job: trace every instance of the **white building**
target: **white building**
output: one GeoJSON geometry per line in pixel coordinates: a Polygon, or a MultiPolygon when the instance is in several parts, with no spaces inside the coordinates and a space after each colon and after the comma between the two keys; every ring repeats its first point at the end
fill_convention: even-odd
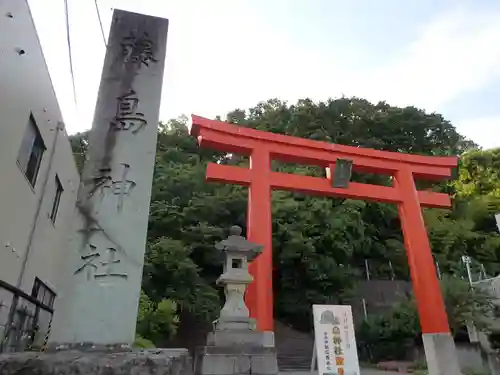
{"type": "Polygon", "coordinates": [[[79,181],[79,177],[68,138],[62,121],[62,117],[28,5],[26,0],[0,0],[0,228],[0,351],[19,349],[28,342],[35,328],[37,345],[43,340],[52,313],[47,309],[52,307],[58,291],[60,268],[67,250],[66,240],[71,224],[79,181]],[[34,299],[42,303],[37,305],[34,299]],[[36,329],[37,320],[40,327],[36,329]]]}

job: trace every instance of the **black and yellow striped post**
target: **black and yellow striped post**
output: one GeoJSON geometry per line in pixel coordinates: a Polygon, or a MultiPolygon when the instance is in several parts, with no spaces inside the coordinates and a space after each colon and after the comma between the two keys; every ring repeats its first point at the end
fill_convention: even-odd
{"type": "Polygon", "coordinates": [[[47,350],[48,344],[48,340],[50,335],[51,329],[52,319],[52,315],[51,317],[48,326],[46,334],[44,338],[44,340],[43,344],[41,348],[41,352],[46,352],[47,350]]]}

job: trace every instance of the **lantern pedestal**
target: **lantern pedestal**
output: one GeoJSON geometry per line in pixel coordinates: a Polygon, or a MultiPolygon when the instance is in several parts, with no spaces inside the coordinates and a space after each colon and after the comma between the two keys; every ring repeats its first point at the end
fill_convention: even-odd
{"type": "Polygon", "coordinates": [[[195,374],[212,375],[235,375],[239,374],[266,375],[274,375],[278,374],[278,369],[275,348],[258,347],[249,345],[238,345],[236,346],[207,346],[200,348],[196,354],[195,369],[195,374]]]}
{"type": "Polygon", "coordinates": [[[242,318],[220,319],[217,321],[216,331],[232,331],[236,330],[241,331],[251,331],[255,329],[256,323],[254,319],[241,317],[242,318]]]}
{"type": "Polygon", "coordinates": [[[264,348],[274,348],[274,335],[267,332],[251,331],[242,331],[236,330],[220,331],[216,330],[216,331],[209,333],[207,337],[207,346],[247,346],[255,348],[257,347],[264,348]]]}

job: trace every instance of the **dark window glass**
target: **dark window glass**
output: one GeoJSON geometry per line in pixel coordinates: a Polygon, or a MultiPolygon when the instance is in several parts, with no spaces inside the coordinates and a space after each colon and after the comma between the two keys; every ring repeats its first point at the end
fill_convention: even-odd
{"type": "Polygon", "coordinates": [[[63,192],[63,188],[61,183],[57,175],[55,177],[55,192],[52,204],[52,207],[50,215],[50,219],[55,223],[62,193],[63,192]]]}
{"type": "Polygon", "coordinates": [[[21,145],[18,157],[18,162],[27,179],[33,187],[35,186],[44,151],[46,149],[42,138],[35,121],[33,115],[30,115],[28,126],[23,139],[21,145]]]}
{"type": "Polygon", "coordinates": [[[36,298],[40,302],[46,305],[51,308],[53,308],[54,302],[56,295],[51,289],[42,282],[39,278],[35,278],[32,290],[32,297],[36,298]]]}

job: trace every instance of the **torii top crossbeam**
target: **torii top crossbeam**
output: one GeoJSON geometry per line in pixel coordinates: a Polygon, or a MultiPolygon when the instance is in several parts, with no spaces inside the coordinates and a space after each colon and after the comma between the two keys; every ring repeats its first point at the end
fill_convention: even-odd
{"type": "Polygon", "coordinates": [[[445,312],[426,231],[421,212],[421,207],[436,207],[447,208],[451,206],[449,195],[428,191],[417,191],[414,179],[437,180],[449,178],[458,161],[457,157],[436,157],[405,154],[334,144],[277,134],[234,125],[193,115],[190,134],[197,137],[200,146],[224,152],[250,156],[250,168],[209,163],[206,178],[211,181],[249,186],[247,235],[250,241],[264,245],[264,251],[252,264],[251,271],[255,279],[248,290],[247,298],[252,316],[257,319],[258,328],[271,331],[273,327],[271,201],[271,189],[295,191],[317,195],[376,201],[397,204],[399,210],[415,295],[417,300],[423,332],[449,332],[447,317],[445,312]],[[347,187],[338,188],[332,186],[332,173],[324,178],[275,172],[271,172],[271,160],[278,160],[283,162],[319,166],[332,171],[338,159],[352,160],[352,170],[363,173],[373,173],[393,176],[393,187],[351,182],[347,187]]]}
{"type": "MultiPolygon", "coordinates": [[[[254,151],[269,152],[270,159],[290,163],[304,164],[330,168],[338,158],[346,158],[353,161],[353,170],[362,173],[375,173],[393,176],[398,171],[407,166],[416,179],[436,180],[450,178],[452,168],[457,166],[457,157],[434,157],[390,152],[328,143],[261,131],[192,115],[191,135],[197,137],[200,146],[224,152],[251,156],[254,151]]],[[[311,194],[372,200],[389,203],[401,203],[402,199],[400,192],[393,187],[356,183],[350,183],[348,188],[333,188],[327,179],[284,173],[270,172],[270,184],[273,189],[299,191],[311,194]]],[[[251,182],[251,169],[215,164],[209,164],[207,171],[207,180],[225,183],[234,183],[248,186],[251,182]]],[[[449,208],[451,204],[449,195],[426,191],[418,191],[421,206],[449,208]]]]}

